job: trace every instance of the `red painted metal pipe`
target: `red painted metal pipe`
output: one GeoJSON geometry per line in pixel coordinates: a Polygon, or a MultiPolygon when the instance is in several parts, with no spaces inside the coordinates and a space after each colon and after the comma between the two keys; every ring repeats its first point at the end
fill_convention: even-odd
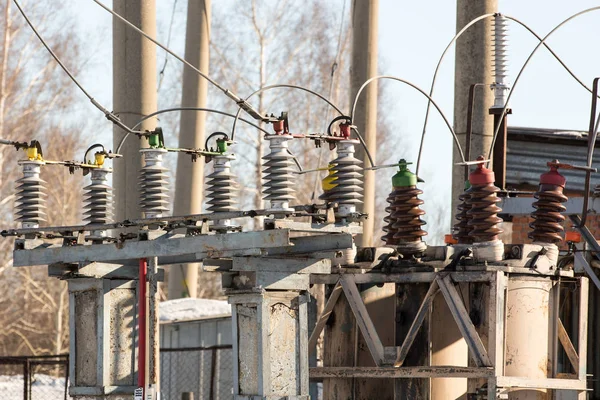
{"type": "Polygon", "coordinates": [[[139,306],[138,321],[138,387],[143,388],[145,387],[146,352],[146,335],[147,331],[146,322],[146,292],[147,270],[147,259],[140,259],[139,264],[139,297],[138,302],[139,306]]]}

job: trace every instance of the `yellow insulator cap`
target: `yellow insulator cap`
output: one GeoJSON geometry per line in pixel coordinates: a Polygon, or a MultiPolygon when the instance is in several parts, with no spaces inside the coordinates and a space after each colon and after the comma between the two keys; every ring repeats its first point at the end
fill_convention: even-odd
{"type": "Polygon", "coordinates": [[[327,191],[332,189],[337,186],[334,182],[337,178],[332,175],[336,172],[334,169],[334,165],[329,163],[328,168],[328,174],[321,182],[323,191],[327,191]]]}
{"type": "Polygon", "coordinates": [[[95,163],[96,165],[102,167],[105,161],[105,155],[101,153],[96,153],[95,156],[95,163]]]}
{"type": "Polygon", "coordinates": [[[36,160],[38,157],[38,151],[36,147],[29,147],[26,149],[26,153],[29,160],[36,160]]]}

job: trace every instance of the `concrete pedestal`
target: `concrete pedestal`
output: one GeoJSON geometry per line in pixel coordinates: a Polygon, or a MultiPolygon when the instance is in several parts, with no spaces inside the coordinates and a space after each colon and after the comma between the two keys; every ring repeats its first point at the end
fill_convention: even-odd
{"type": "Polygon", "coordinates": [[[256,289],[256,291],[229,293],[229,302],[232,306],[232,321],[234,341],[233,347],[234,359],[234,400],[273,400],[277,399],[298,400],[309,400],[308,360],[307,303],[309,298],[305,291],[268,291],[256,289]]]}
{"type": "Polygon", "coordinates": [[[137,339],[136,335],[137,289],[135,281],[86,278],[68,279],[70,328],[70,359],[69,372],[71,381],[69,391],[70,395],[79,400],[112,400],[131,399],[137,382],[136,351],[137,339]]]}

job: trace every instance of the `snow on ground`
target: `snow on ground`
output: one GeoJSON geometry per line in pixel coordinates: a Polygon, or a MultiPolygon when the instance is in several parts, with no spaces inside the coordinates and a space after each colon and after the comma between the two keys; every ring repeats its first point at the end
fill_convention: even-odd
{"type": "MultiPolygon", "coordinates": [[[[47,375],[37,374],[32,377],[31,396],[32,399],[54,400],[64,400],[65,386],[65,378],[55,378],[47,375]]],[[[0,398],[3,400],[23,400],[23,390],[24,392],[23,376],[15,375],[16,376],[0,375],[0,398]]]]}
{"type": "Polygon", "coordinates": [[[231,315],[231,306],[225,301],[219,300],[192,298],[184,298],[178,299],[170,300],[159,303],[159,308],[160,322],[172,322],[229,316],[231,315]]]}

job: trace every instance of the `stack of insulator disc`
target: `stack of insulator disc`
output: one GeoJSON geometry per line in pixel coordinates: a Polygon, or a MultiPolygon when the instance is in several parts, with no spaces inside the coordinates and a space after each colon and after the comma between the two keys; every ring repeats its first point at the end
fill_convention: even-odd
{"type": "Polygon", "coordinates": [[[40,178],[40,168],[43,162],[39,161],[22,161],[18,163],[23,167],[23,177],[17,180],[16,193],[17,202],[16,209],[17,221],[21,222],[24,228],[40,227],[41,222],[46,221],[45,204],[44,184],[47,183],[40,178]]]}
{"type": "Polygon", "coordinates": [[[289,207],[289,202],[294,199],[294,191],[293,187],[295,179],[293,173],[294,169],[293,164],[293,157],[288,150],[288,142],[294,138],[290,135],[269,135],[265,139],[270,141],[270,153],[262,158],[267,161],[263,165],[264,169],[263,172],[265,182],[263,186],[264,199],[270,201],[270,210],[277,211],[284,211],[289,212],[294,210],[289,207]]]}
{"type": "Polygon", "coordinates": [[[470,198],[471,188],[467,188],[459,197],[460,203],[457,207],[459,212],[457,213],[456,218],[459,222],[453,226],[454,233],[453,236],[458,242],[460,244],[470,244],[473,242],[471,237],[468,235],[471,229],[469,225],[470,216],[468,213],[471,207],[468,201],[470,198]]]}
{"type": "Polygon", "coordinates": [[[98,168],[91,171],[91,184],[85,187],[84,202],[84,220],[91,224],[106,224],[112,222],[113,213],[112,200],[112,187],[108,185],[107,175],[111,172],[109,169],[98,168]]]}
{"type": "Polygon", "coordinates": [[[233,155],[224,154],[213,157],[213,172],[207,178],[207,204],[211,205],[206,209],[211,212],[229,212],[235,210],[234,205],[235,204],[234,195],[235,184],[234,177],[230,170],[230,160],[234,158],[233,155]]]}
{"type": "MultiPolygon", "coordinates": [[[[565,216],[561,213],[566,211],[566,207],[562,204],[568,200],[563,191],[566,181],[562,175],[558,173],[557,168],[551,164],[551,170],[540,177],[540,184],[539,189],[534,196],[538,201],[534,202],[533,207],[537,209],[530,216],[535,220],[529,225],[533,229],[528,235],[534,242],[541,243],[559,243],[562,239],[561,235],[564,230],[564,225],[565,216]]],[[[552,163],[558,164],[558,160],[552,163]]]]}
{"type": "Polygon", "coordinates": [[[393,205],[395,196],[393,191],[387,196],[386,202],[390,204],[390,206],[386,207],[384,211],[388,214],[384,218],[384,222],[386,222],[386,226],[382,230],[387,233],[381,239],[385,242],[387,246],[394,247],[398,243],[394,238],[396,231],[393,227],[396,221],[391,215],[395,212],[395,208],[393,205]]]}
{"type": "Polygon", "coordinates": [[[166,173],[167,169],[162,166],[162,155],[168,152],[164,149],[157,149],[149,148],[140,150],[144,157],[145,165],[142,169],[140,179],[141,201],[140,203],[146,218],[150,218],[163,216],[164,212],[168,211],[168,182],[166,173]]]}
{"type": "Polygon", "coordinates": [[[357,205],[362,203],[363,194],[362,179],[362,162],[354,157],[354,145],[359,142],[351,139],[338,141],[337,148],[338,157],[331,162],[334,166],[334,173],[331,175],[335,183],[335,187],[323,193],[319,198],[326,201],[338,203],[338,215],[343,216],[354,212],[357,205]]]}
{"type": "Polygon", "coordinates": [[[496,194],[501,190],[494,185],[495,175],[492,171],[484,167],[483,156],[477,158],[482,161],[474,171],[469,176],[469,180],[471,187],[469,198],[466,201],[467,206],[471,208],[467,211],[468,221],[468,226],[472,228],[469,234],[474,243],[490,242],[498,240],[498,235],[504,231],[497,226],[504,221],[496,215],[502,210],[495,204],[501,201],[496,194]]]}
{"type": "Polygon", "coordinates": [[[424,192],[414,186],[407,187],[395,187],[393,193],[393,201],[390,208],[394,211],[389,218],[395,222],[390,226],[394,232],[393,241],[401,254],[408,255],[419,253],[425,250],[425,244],[421,239],[428,234],[421,227],[426,224],[420,217],[426,213],[419,207],[425,202],[417,197],[424,192]]]}
{"type": "Polygon", "coordinates": [[[472,229],[469,234],[474,242],[486,242],[496,240],[503,231],[496,225],[504,221],[496,215],[502,210],[495,204],[501,201],[496,194],[501,190],[492,184],[484,185],[473,185],[473,189],[467,203],[471,207],[467,214],[470,218],[468,224],[472,229]]]}

